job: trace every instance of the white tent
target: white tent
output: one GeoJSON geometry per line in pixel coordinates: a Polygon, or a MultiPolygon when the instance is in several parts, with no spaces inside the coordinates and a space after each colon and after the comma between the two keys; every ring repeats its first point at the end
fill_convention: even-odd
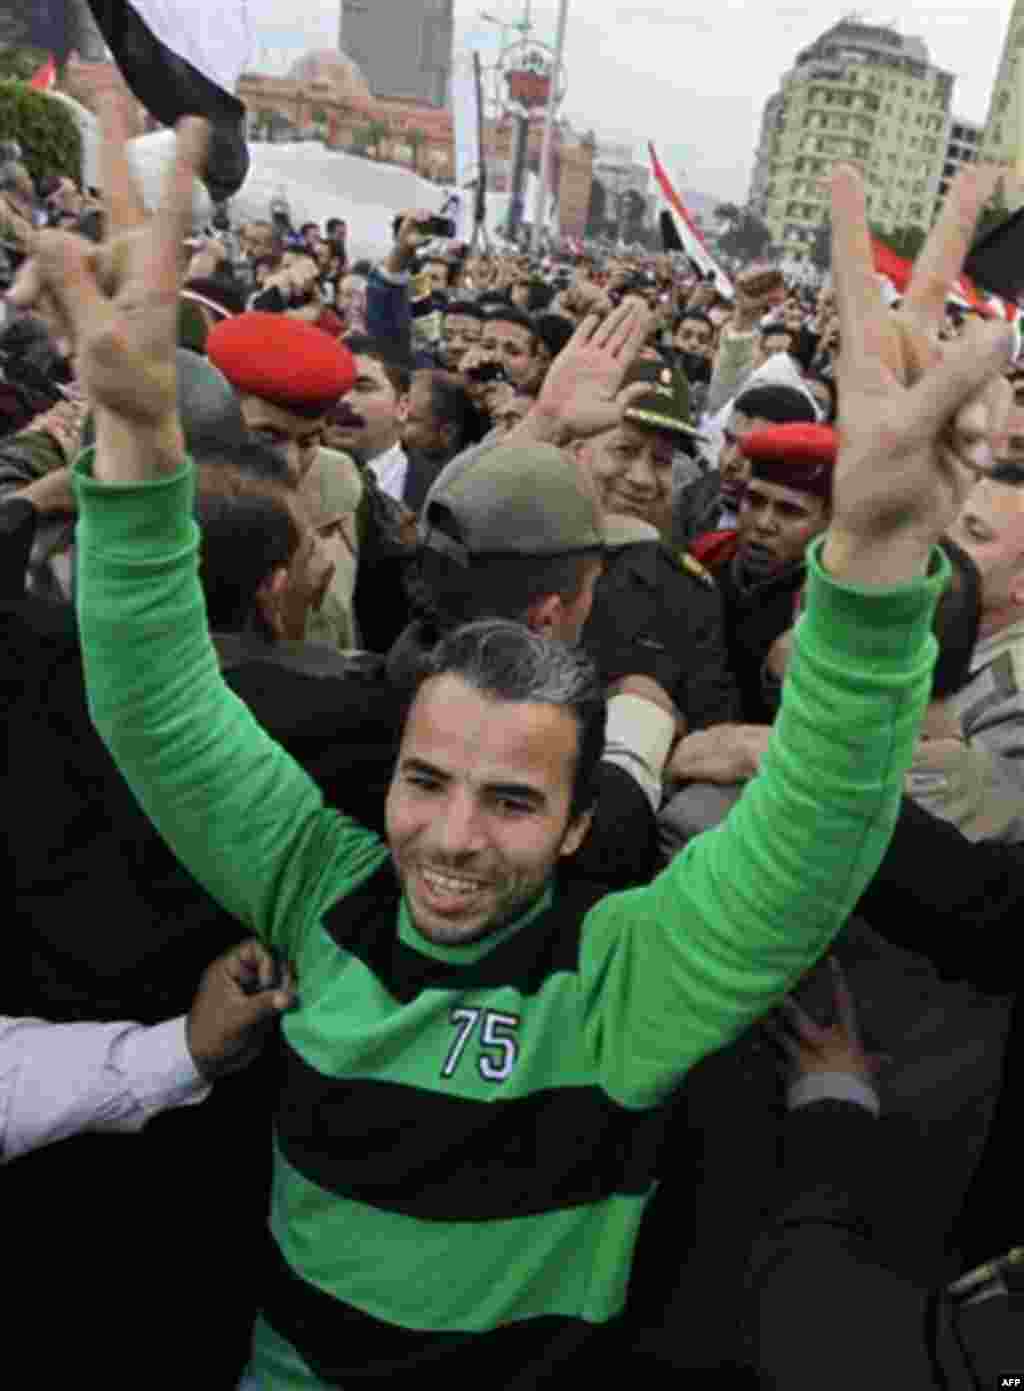
{"type": "MultiPolygon", "coordinates": [[[[230,206],[233,222],[269,217],[269,202],[276,196],[286,198],[294,225],[336,216],[347,220],[350,259],[380,256],[389,247],[394,213],[415,207],[439,213],[453,190],[426,181],[405,168],[328,150],[322,144],[312,142],[288,144],[251,143],[251,169],[245,184],[230,206]]],[[[155,207],[173,144],[173,132],[163,131],[132,140],[129,154],[149,204],[155,207]]],[[[62,94],[51,94],[73,112],[82,135],[84,183],[99,185],[97,123],[89,111],[62,94]]],[[[509,199],[505,194],[488,197],[487,224],[490,237],[497,237],[507,216],[509,199]]],[[[212,213],[205,192],[197,187],[196,224],[206,223],[212,213]]],[[[532,213],[533,202],[528,198],[527,209],[532,213]]]]}

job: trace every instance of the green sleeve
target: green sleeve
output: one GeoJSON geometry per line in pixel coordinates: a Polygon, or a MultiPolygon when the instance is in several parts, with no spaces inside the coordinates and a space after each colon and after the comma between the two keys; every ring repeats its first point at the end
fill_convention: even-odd
{"type": "Polygon", "coordinates": [[[193,476],[191,467],[172,477],[137,485],[98,484],[91,476],[89,455],[74,466],[81,521],[77,532],[79,621],[90,710],[96,726],[141,805],[183,864],[222,904],[266,940],[295,954],[304,933],[315,928],[323,911],[375,868],[387,853],[378,839],[324,804],[316,784],[263,729],[223,681],[209,634],[197,568],[198,530],[192,518],[193,476]]]}
{"type": "Polygon", "coordinates": [[[892,833],[921,718],[929,695],[935,648],[930,626],[935,602],[948,575],[948,562],[939,557],[934,574],[914,584],[884,591],[855,590],[831,581],[817,560],[820,543],[809,554],[808,608],[799,623],[781,709],[763,766],[723,824],[693,840],[650,885],[603,899],[588,915],[582,956],[581,997],[585,1034],[610,1093],[626,1105],[648,1105],[664,1096],[697,1060],[727,1043],[772,1008],[827,948],[875,873],[892,833]]]}

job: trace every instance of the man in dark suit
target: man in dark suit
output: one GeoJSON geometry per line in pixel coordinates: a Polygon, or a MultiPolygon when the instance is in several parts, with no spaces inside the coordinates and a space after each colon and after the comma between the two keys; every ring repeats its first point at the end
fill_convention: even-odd
{"type": "MultiPolygon", "coordinates": [[[[925,1391],[942,1386],[956,1391],[1020,1383],[997,1378],[1024,1372],[1024,1249],[1012,1252],[946,1287],[930,1287],[911,1274],[913,1253],[901,1249],[900,1234],[883,1228],[893,1136],[886,1130],[873,1078],[878,1064],[867,1055],[860,1038],[853,1001],[839,967],[832,961],[836,1003],[830,1024],[821,1025],[790,1000],[775,1034],[792,1067],[781,1188],[774,1216],[754,1247],[749,1268],[754,1359],[764,1387],[798,1391],[822,1385],[853,1391],[875,1384],[925,1391]]],[[[1008,1211],[1007,1236],[1020,1235],[1008,1211]]]]}

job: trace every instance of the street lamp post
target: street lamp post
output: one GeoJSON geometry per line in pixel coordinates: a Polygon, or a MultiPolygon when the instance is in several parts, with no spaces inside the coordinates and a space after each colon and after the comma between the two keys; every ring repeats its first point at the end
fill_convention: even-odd
{"type": "Polygon", "coordinates": [[[559,95],[559,82],[562,69],[568,16],[568,0],[560,0],[558,24],[540,161],[540,176],[535,206],[531,240],[531,248],[535,256],[539,249],[542,238],[551,182],[552,151],[555,117],[559,95]]]}

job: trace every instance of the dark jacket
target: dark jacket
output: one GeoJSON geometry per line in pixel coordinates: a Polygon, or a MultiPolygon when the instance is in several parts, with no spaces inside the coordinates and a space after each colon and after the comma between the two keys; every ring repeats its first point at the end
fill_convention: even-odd
{"type": "MultiPolygon", "coordinates": [[[[247,1358],[256,1303],[255,1254],[269,1200],[268,1126],[274,1092],[274,1049],[250,1070],[218,1084],[209,1101],[157,1117],[140,1136],[81,1135],[3,1168],[7,1250],[19,1276],[7,1293],[7,1327],[35,1327],[40,1307],[61,1308],[61,1333],[34,1345],[33,1356],[41,1381],[56,1385],[80,1376],[83,1366],[105,1366],[103,1381],[114,1389],[137,1386],[139,1369],[158,1351],[162,1379],[182,1386],[196,1379],[196,1348],[202,1349],[202,1384],[233,1387],[247,1358]],[[167,1337],[168,1317],[188,1309],[190,1338],[167,1337]],[[112,1362],[109,1341],[111,1298],[117,1305],[117,1352],[112,1362]]],[[[0,697],[6,715],[5,839],[8,862],[7,930],[0,1013],[41,1017],[54,1021],[127,1020],[154,1023],[187,1011],[206,965],[249,932],[211,900],[177,862],[149,824],[90,724],[73,611],[67,605],[14,597],[23,585],[36,514],[29,504],[16,500],[0,507],[0,544],[5,592],[0,608],[0,697]]],[[[385,689],[368,698],[352,683],[296,672],[255,648],[226,674],[229,682],[265,724],[320,781],[330,799],[382,803],[384,788],[371,786],[375,767],[387,766],[400,707],[385,689]],[[363,720],[360,744],[345,741],[345,721],[363,720]]]]}
{"type": "MultiPolygon", "coordinates": [[[[1020,983],[1020,933],[1024,907],[1024,846],[970,842],[953,827],[905,799],[888,849],[877,874],[857,910],[890,941],[927,956],[944,978],[966,981],[985,994],[1002,995],[1018,990],[1020,983]]],[[[1006,1045],[1002,1088],[984,1154],[968,1193],[960,1223],[959,1244],[965,1264],[972,1264],[1014,1244],[1024,1244],[1024,1209],[1020,1197],[1019,1137],[1022,1069],[1024,1065],[1024,1012],[1018,999],[1006,1045]]]]}
{"type": "Polygon", "coordinates": [[[647,674],[659,682],[676,703],[692,731],[739,718],[738,693],[726,660],[721,597],[712,578],[698,566],[690,569],[684,557],[657,541],[640,541],[609,550],[605,570],[596,587],[594,605],[583,634],[583,641],[607,682],[626,675],[647,674]]]}
{"type": "Polygon", "coordinates": [[[408,464],[402,500],[411,511],[418,513],[422,509],[429,489],[449,460],[445,457],[439,458],[429,457],[420,451],[406,449],[408,464]]]}
{"type": "Polygon", "coordinates": [[[997,1373],[1022,1370],[1021,1351],[1024,1346],[1024,1309],[1002,1297],[957,1310],[941,1287],[933,1290],[900,1272],[897,1234],[880,1229],[889,1141],[884,1124],[858,1105],[839,1101],[822,1101],[793,1112],[786,1120],[781,1194],[771,1224],[754,1246],[749,1271],[756,1362],[764,1387],[785,1391],[810,1391],[826,1382],[837,1391],[860,1391],[873,1385],[922,1391],[973,1391],[976,1387],[1001,1385],[997,1373]]]}
{"type": "Polygon", "coordinates": [[[779,636],[793,626],[798,597],[805,583],[806,569],[802,562],[754,584],[744,583],[735,557],[715,571],[724,604],[727,660],[739,688],[743,721],[750,723],[771,723],[778,712],[764,692],[764,665],[772,645],[779,636]]]}
{"type": "Polygon", "coordinates": [[[710,470],[694,480],[679,491],[672,500],[672,542],[674,546],[689,548],[700,534],[718,530],[722,512],[719,471],[710,470]]]}

